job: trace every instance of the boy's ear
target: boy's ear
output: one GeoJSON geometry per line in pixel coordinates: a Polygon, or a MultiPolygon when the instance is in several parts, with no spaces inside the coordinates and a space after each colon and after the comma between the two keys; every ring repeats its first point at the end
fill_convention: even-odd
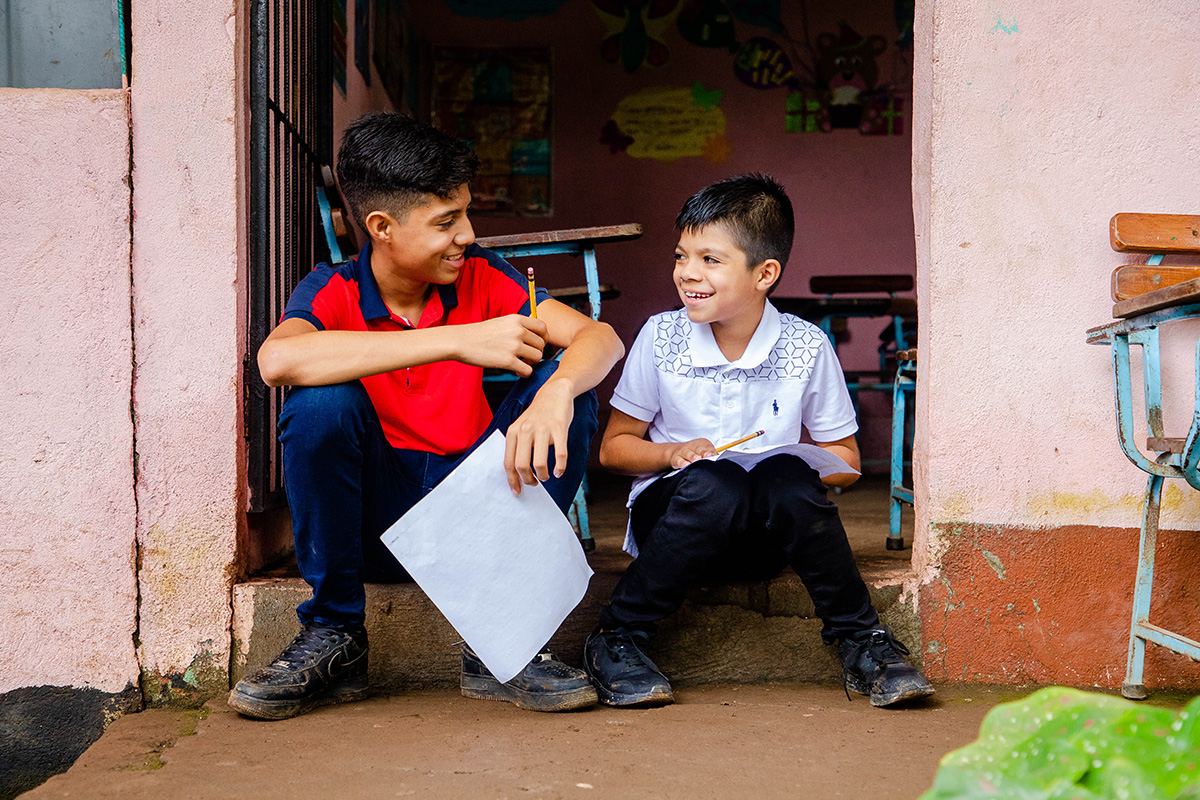
{"type": "Polygon", "coordinates": [[[374,239],[385,239],[389,238],[393,230],[397,225],[396,220],[390,215],[380,210],[376,210],[369,213],[364,222],[368,236],[374,239]]]}
{"type": "Polygon", "coordinates": [[[768,290],[777,282],[781,275],[782,267],[779,261],[773,258],[766,260],[755,268],[756,274],[756,287],[764,291],[768,290]]]}

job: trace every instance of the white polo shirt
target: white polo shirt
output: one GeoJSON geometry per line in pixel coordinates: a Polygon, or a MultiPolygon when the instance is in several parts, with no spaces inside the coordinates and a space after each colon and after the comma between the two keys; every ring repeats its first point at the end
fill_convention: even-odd
{"type": "MultiPolygon", "coordinates": [[[[739,446],[737,450],[758,451],[800,442],[802,427],[815,442],[837,441],[857,433],[858,426],[841,366],[827,336],[815,325],[792,315],[780,314],[768,300],[764,314],[742,357],[731,363],[719,349],[709,323],[692,323],[683,309],[652,316],[644,326],[630,350],[610,405],[630,416],[649,423],[648,437],[653,443],[683,442],[706,437],[718,447],[761,429],[765,434],[739,446]]],[[[659,475],[648,475],[635,478],[628,504],[632,502],[659,475]]],[[[626,535],[626,551],[636,554],[631,535],[626,535]]]]}

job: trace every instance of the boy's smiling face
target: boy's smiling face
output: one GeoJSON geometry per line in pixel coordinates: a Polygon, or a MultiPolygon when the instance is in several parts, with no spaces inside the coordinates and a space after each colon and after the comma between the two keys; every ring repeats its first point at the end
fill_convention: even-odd
{"type": "Polygon", "coordinates": [[[403,223],[382,212],[372,212],[367,218],[367,226],[372,235],[374,250],[385,258],[389,266],[409,280],[435,284],[450,284],[456,280],[465,262],[464,251],[474,240],[474,233],[467,214],[471,199],[468,184],[463,184],[447,198],[432,196],[410,210],[403,223]]]}
{"type": "Polygon", "coordinates": [[[739,247],[724,225],[716,223],[701,228],[682,231],[675,251],[674,282],[691,322],[739,326],[745,324],[756,325],[761,316],[767,290],[779,276],[778,263],[771,258],[750,270],[745,252],[739,247]]]}

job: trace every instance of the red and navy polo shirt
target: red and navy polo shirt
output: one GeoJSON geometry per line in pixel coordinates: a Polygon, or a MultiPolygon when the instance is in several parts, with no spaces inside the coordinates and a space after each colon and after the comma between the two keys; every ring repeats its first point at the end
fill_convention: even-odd
{"type": "MultiPolygon", "coordinates": [[[[381,298],[370,265],[371,246],[369,241],[358,256],[338,264],[319,263],[294,289],[281,320],[302,318],[321,330],[394,331],[473,323],[515,313],[529,313],[527,278],[496,254],[472,243],[465,251],[465,263],[454,284],[436,285],[417,325],[392,313],[381,298]]],[[[446,455],[462,452],[474,444],[493,418],[482,388],[483,368],[455,361],[442,361],[361,378],[379,417],[386,437],[394,447],[446,455]]],[[[538,288],[538,302],[548,298],[546,291],[538,288]]]]}

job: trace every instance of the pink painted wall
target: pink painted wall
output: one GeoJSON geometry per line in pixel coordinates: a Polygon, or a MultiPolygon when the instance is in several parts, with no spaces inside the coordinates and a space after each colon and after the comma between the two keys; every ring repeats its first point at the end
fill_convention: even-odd
{"type": "Polygon", "coordinates": [[[133,638],[137,623],[134,538],[133,447],[130,395],[132,369],[129,259],[130,255],[128,99],[126,92],[0,89],[0,160],[5,166],[7,189],[0,194],[0,211],[6,230],[0,261],[7,288],[0,298],[2,370],[0,402],[0,544],[0,694],[20,687],[50,685],[120,692],[138,680],[133,638]]]}
{"type": "Polygon", "coordinates": [[[241,362],[245,347],[245,242],[244,221],[245,43],[241,2],[189,3],[145,0],[132,7],[133,255],[136,435],[141,657],[150,702],[170,696],[213,693],[227,687],[231,582],[237,577],[235,550],[246,501],[241,419],[241,362]]]}
{"type": "MultiPolygon", "coordinates": [[[[1196,213],[1200,200],[1194,166],[1200,153],[1200,86],[1195,77],[1200,8],[1188,0],[1132,5],[1092,13],[1048,0],[1015,0],[987,5],[956,0],[919,2],[914,183],[922,340],[918,390],[917,562],[930,589],[922,615],[948,677],[1119,683],[1123,665],[1140,500],[1146,476],[1127,461],[1117,445],[1109,351],[1084,344],[1085,329],[1110,321],[1109,274],[1118,265],[1145,260],[1110,250],[1108,219],[1120,211],[1196,213]]],[[[1174,332],[1162,366],[1169,379],[1167,425],[1181,436],[1190,415],[1196,328],[1174,332]]],[[[1200,528],[1200,496],[1176,481],[1166,492],[1163,527],[1191,531],[1200,528]]],[[[1157,607],[1188,601],[1186,592],[1168,577],[1157,607]]],[[[1196,564],[1185,559],[1176,565],[1196,579],[1196,564]]],[[[1200,634],[1193,615],[1184,633],[1200,634]]]]}

